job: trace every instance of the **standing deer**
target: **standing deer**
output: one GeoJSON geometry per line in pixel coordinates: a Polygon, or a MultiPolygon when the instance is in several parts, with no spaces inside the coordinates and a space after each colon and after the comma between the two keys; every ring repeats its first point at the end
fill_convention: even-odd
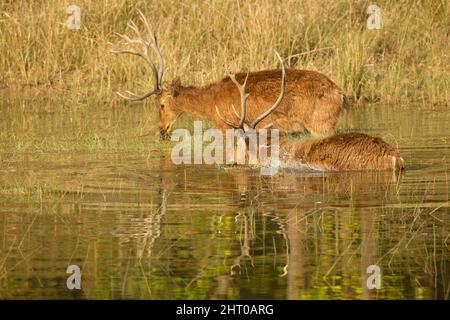
{"type": "MultiPolygon", "coordinates": [[[[329,137],[320,139],[311,139],[301,142],[290,141],[285,138],[281,137],[280,142],[279,161],[281,167],[309,167],[313,169],[337,171],[342,170],[402,170],[404,166],[404,161],[397,149],[378,137],[373,137],[363,133],[344,133],[333,135],[329,137]]],[[[245,134],[255,130],[258,124],[263,122],[282,105],[281,101],[284,99],[285,83],[285,71],[283,62],[277,53],[282,66],[280,94],[276,102],[253,121],[247,121],[247,100],[249,96],[247,92],[247,78],[241,86],[234,76],[230,74],[230,79],[238,89],[241,100],[241,113],[240,116],[232,105],[232,110],[239,123],[230,121],[223,117],[216,106],[216,114],[226,126],[239,130],[245,134]]],[[[241,134],[236,136],[246,140],[246,136],[241,134]]],[[[265,147],[269,149],[271,145],[270,141],[265,147]]],[[[269,123],[265,128],[271,127],[269,123]]]]}
{"type": "MultiPolygon", "coordinates": [[[[198,119],[210,119],[219,129],[227,128],[214,111],[214,105],[223,108],[240,102],[239,93],[228,77],[204,87],[183,86],[179,79],[173,80],[171,84],[163,86],[162,81],[164,69],[164,62],[154,34],[145,16],[139,10],[139,15],[149,34],[149,39],[145,41],[134,22],[130,21],[128,25],[136,35],[138,39],[131,39],[125,35],[117,34],[129,45],[142,45],[142,52],[131,49],[111,51],[114,53],[135,55],[143,58],[153,71],[154,89],[140,95],[127,91],[123,94],[118,93],[122,98],[133,101],[141,101],[153,95],[159,97],[159,126],[161,135],[166,137],[170,132],[173,125],[179,116],[184,112],[198,119]],[[158,70],[149,56],[149,49],[153,50],[158,60],[158,70]]],[[[286,70],[287,78],[284,98],[279,108],[269,115],[263,123],[273,122],[275,127],[284,132],[298,132],[306,130],[310,133],[316,135],[327,135],[332,133],[337,124],[340,112],[348,108],[348,100],[342,90],[331,80],[325,75],[315,71],[290,68],[286,70]]],[[[264,106],[275,100],[277,95],[277,84],[280,80],[280,69],[274,69],[247,73],[239,73],[234,76],[240,81],[247,77],[247,87],[253,93],[248,102],[247,119],[253,119],[264,111],[264,106]]],[[[231,113],[224,116],[232,116],[231,113]]]]}

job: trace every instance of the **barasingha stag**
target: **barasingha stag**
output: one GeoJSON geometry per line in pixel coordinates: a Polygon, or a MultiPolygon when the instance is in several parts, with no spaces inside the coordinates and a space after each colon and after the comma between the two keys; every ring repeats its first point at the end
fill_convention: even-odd
{"type": "MultiPolygon", "coordinates": [[[[125,35],[118,34],[127,44],[128,48],[123,50],[113,50],[112,52],[120,54],[130,54],[143,58],[150,67],[153,73],[154,89],[140,95],[128,91],[118,94],[125,99],[133,101],[141,101],[155,94],[159,99],[159,128],[162,136],[167,136],[178,117],[184,112],[197,119],[210,119],[218,128],[227,129],[216,113],[214,107],[217,106],[225,111],[224,116],[234,116],[228,110],[228,105],[238,105],[240,101],[239,93],[232,81],[228,77],[204,87],[183,86],[179,80],[172,81],[170,85],[162,84],[164,68],[164,61],[155,36],[145,16],[139,11],[140,18],[145,26],[149,37],[145,40],[135,23],[131,20],[128,25],[138,38],[132,39],[125,35]],[[159,68],[155,66],[148,54],[151,49],[157,57],[159,68]],[[142,52],[131,48],[132,46],[142,46],[142,52]]],[[[342,90],[331,80],[325,75],[315,71],[290,68],[286,70],[287,76],[284,98],[280,105],[276,110],[263,120],[262,125],[272,122],[276,128],[283,132],[300,132],[305,130],[315,135],[327,135],[333,133],[338,121],[340,113],[348,107],[348,101],[342,90]]],[[[275,69],[246,73],[236,73],[235,78],[241,82],[246,78],[248,90],[252,92],[252,96],[247,100],[247,120],[256,119],[258,115],[263,113],[265,107],[275,100],[278,94],[278,84],[280,80],[281,69],[275,69]]]]}
{"type": "MultiPolygon", "coordinates": [[[[318,170],[330,170],[334,171],[345,170],[401,170],[404,166],[404,161],[397,149],[380,138],[361,133],[343,133],[320,139],[311,139],[301,142],[288,140],[284,137],[280,137],[279,150],[279,163],[281,167],[307,167],[318,170]]],[[[277,53],[282,66],[280,73],[281,81],[281,88],[277,101],[253,121],[247,120],[247,100],[250,96],[247,92],[247,78],[241,85],[232,74],[229,79],[237,86],[241,99],[241,114],[239,115],[233,105],[229,108],[238,122],[233,122],[227,119],[220,113],[219,108],[215,108],[217,115],[226,126],[239,130],[245,134],[237,135],[246,138],[245,133],[255,132],[257,126],[274,113],[284,99],[285,81],[285,71],[283,62],[277,53]]],[[[267,145],[267,149],[271,148],[270,136],[267,145]]],[[[270,123],[263,128],[271,128],[270,123]]]]}

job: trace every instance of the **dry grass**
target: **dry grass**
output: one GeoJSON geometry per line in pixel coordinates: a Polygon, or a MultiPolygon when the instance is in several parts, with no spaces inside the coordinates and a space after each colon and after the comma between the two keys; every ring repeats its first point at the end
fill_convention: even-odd
{"type": "Polygon", "coordinates": [[[119,42],[112,32],[125,32],[127,20],[138,18],[137,9],[142,10],[149,19],[157,33],[167,65],[165,81],[179,75],[184,83],[205,84],[223,77],[227,70],[256,70],[276,66],[273,48],[281,52],[291,66],[318,70],[329,75],[354,98],[392,102],[418,100],[435,103],[446,103],[450,100],[448,90],[450,80],[448,48],[450,27],[450,5],[446,0],[376,1],[382,10],[382,30],[368,30],[366,26],[368,1],[306,1],[290,0],[281,2],[274,0],[248,1],[130,1],[124,0],[76,1],[81,10],[81,30],[68,30],[65,26],[69,1],[7,1],[0,3],[0,87],[14,90],[3,90],[4,98],[14,91],[16,97],[44,97],[48,99],[69,101],[73,105],[117,102],[121,100],[111,93],[120,88],[144,89],[151,86],[149,70],[137,59],[117,57],[108,53],[108,42],[119,42]]]}

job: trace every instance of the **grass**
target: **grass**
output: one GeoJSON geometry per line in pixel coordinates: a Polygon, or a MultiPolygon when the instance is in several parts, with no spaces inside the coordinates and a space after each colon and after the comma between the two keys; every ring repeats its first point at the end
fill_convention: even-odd
{"type": "Polygon", "coordinates": [[[128,19],[138,20],[137,8],[144,12],[156,31],[166,63],[165,80],[169,81],[179,75],[185,84],[203,85],[223,77],[228,70],[257,70],[276,66],[273,49],[278,50],[291,66],[318,70],[330,76],[345,89],[349,96],[357,100],[395,102],[412,100],[436,103],[448,103],[450,80],[448,48],[450,20],[450,5],[444,0],[377,1],[382,13],[382,30],[370,30],[366,28],[368,1],[289,1],[262,0],[257,2],[231,1],[136,1],[116,0],[94,1],[86,0],[76,2],[81,9],[81,30],[69,30],[64,26],[68,16],[66,10],[71,1],[3,1],[0,5],[0,85],[3,97],[56,100],[72,106],[95,108],[99,105],[123,102],[112,92],[125,88],[142,91],[150,86],[150,73],[138,59],[118,57],[110,54],[108,42],[119,43],[113,32],[125,33],[128,19]]]}
{"type": "Polygon", "coordinates": [[[156,129],[156,115],[151,109],[136,107],[131,112],[129,108],[101,106],[94,110],[89,110],[79,106],[73,107],[33,100],[24,102],[18,105],[12,104],[3,105],[4,115],[0,120],[0,162],[2,158],[2,153],[31,154],[36,155],[48,152],[64,153],[69,152],[125,152],[129,151],[140,152],[164,149],[169,147],[169,143],[159,139],[159,134],[156,129]]]}
{"type": "Polygon", "coordinates": [[[139,130],[134,130],[130,128],[131,132],[125,133],[122,128],[106,133],[97,133],[90,131],[82,133],[80,138],[71,133],[46,137],[42,137],[31,135],[27,136],[11,134],[13,135],[0,134],[0,149],[7,150],[11,152],[24,153],[32,153],[34,154],[42,152],[57,152],[61,153],[68,152],[84,151],[97,152],[120,152],[125,151],[142,152],[148,150],[162,150],[170,147],[170,141],[161,140],[157,137],[150,139],[145,139],[146,134],[141,135],[139,130]]]}
{"type": "Polygon", "coordinates": [[[16,185],[0,186],[0,194],[5,195],[35,195],[41,198],[45,195],[48,195],[61,193],[61,191],[52,188],[45,185],[33,185],[27,186],[17,183],[16,185]]]}

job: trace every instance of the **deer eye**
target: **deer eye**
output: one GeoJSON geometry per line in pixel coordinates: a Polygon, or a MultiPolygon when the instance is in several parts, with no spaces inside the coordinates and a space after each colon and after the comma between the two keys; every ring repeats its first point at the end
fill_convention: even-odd
{"type": "Polygon", "coordinates": [[[165,106],[163,105],[165,104],[161,104],[160,107],[161,110],[163,110],[165,106]]]}

